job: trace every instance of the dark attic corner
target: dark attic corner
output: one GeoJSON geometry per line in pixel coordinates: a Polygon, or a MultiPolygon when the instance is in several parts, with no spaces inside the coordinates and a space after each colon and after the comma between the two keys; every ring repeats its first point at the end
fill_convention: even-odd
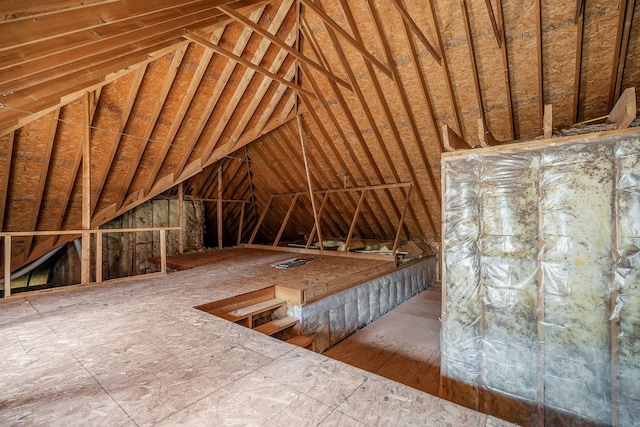
{"type": "Polygon", "coordinates": [[[384,0],[5,0],[0,3],[0,183],[0,415],[0,425],[219,425],[338,426],[640,426],[640,120],[638,116],[640,77],[640,5],[636,1],[384,0]]]}

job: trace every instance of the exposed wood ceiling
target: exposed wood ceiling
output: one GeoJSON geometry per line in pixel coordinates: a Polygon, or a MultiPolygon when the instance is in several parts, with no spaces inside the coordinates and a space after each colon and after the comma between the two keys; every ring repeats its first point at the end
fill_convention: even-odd
{"type": "MultiPolygon", "coordinates": [[[[190,0],[84,0],[4,0],[0,5],[0,165],[0,231],[75,229],[81,224],[83,115],[88,111],[91,130],[91,225],[97,226],[187,179],[186,190],[193,197],[249,200],[242,203],[224,203],[224,244],[235,244],[241,215],[245,242],[273,194],[307,191],[308,186],[296,114],[300,115],[313,190],[413,183],[402,236],[429,241],[439,241],[441,125],[447,125],[474,146],[479,139],[479,123],[501,142],[541,136],[544,104],[553,104],[553,125],[558,127],[606,115],[624,88],[640,86],[640,5],[634,1],[580,0],[573,2],[528,2],[508,0],[427,1],[393,0],[300,0],[257,1],[190,0]]],[[[403,211],[407,188],[368,190],[363,199],[355,231],[361,237],[393,238],[403,211]]],[[[291,209],[292,196],[276,197],[265,218],[258,238],[270,242],[278,235],[283,217],[291,210],[291,221],[281,237],[294,240],[312,232],[314,214],[308,195],[299,196],[291,209]]],[[[346,236],[361,195],[356,192],[335,192],[326,198],[320,223],[324,236],[346,236]]],[[[65,239],[13,239],[14,269],[40,256],[65,239]]],[[[324,194],[316,195],[316,208],[322,205],[324,194]]]]}

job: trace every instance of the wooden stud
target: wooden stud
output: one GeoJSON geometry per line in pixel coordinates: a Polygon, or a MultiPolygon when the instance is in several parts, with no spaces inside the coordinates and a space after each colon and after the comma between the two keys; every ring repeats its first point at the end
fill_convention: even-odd
{"type": "Polygon", "coordinates": [[[360,196],[352,221],[345,243],[345,252],[348,252],[349,248],[355,228],[358,218],[365,196],[367,190],[363,189],[360,196]]]}
{"type": "Polygon", "coordinates": [[[508,58],[508,49],[506,39],[504,17],[502,4],[502,0],[498,0],[498,14],[500,21],[500,31],[503,42],[501,46],[502,60],[505,87],[510,127],[509,140],[513,140],[517,138],[517,135],[513,111],[513,101],[511,91],[511,82],[508,58]]]}
{"type": "Polygon", "coordinates": [[[237,242],[237,246],[239,246],[240,245],[242,241],[243,227],[245,211],[245,203],[241,204],[241,211],[239,220],[238,233],[237,242]]]}
{"type": "Polygon", "coordinates": [[[223,223],[222,225],[223,217],[223,175],[222,168],[220,167],[217,174],[218,180],[218,191],[217,214],[217,221],[218,243],[218,248],[221,249],[223,248],[223,223]]]}
{"type": "Polygon", "coordinates": [[[485,128],[487,125],[484,110],[484,105],[482,92],[482,88],[480,83],[479,72],[476,59],[476,54],[473,42],[472,32],[466,0],[460,0],[464,24],[465,28],[467,45],[469,52],[471,67],[471,74],[473,75],[479,114],[484,122],[485,128]]]}
{"type": "Polygon", "coordinates": [[[184,191],[184,186],[182,182],[178,186],[178,223],[180,228],[179,237],[179,252],[181,255],[184,251],[184,191]]]}
{"type": "Polygon", "coordinates": [[[574,79],[573,119],[574,123],[577,123],[579,119],[579,107],[580,99],[581,81],[582,55],[584,20],[584,0],[577,0],[576,11],[576,25],[577,29],[576,42],[576,55],[574,79]]]}
{"type": "Polygon", "coordinates": [[[553,122],[552,105],[550,104],[546,104],[544,110],[544,121],[543,134],[545,139],[549,139],[552,138],[553,132],[553,122]]]}
{"type": "Polygon", "coordinates": [[[273,195],[271,195],[263,211],[260,216],[252,233],[248,242],[248,244],[253,244],[253,242],[262,223],[271,205],[274,198],[273,195]]]}
{"type": "Polygon", "coordinates": [[[410,203],[410,196],[413,186],[410,186],[406,194],[404,201],[404,205],[401,217],[400,217],[398,226],[392,249],[392,254],[395,256],[403,223],[404,223],[407,210],[410,203]]]}
{"type": "MultiPolygon", "coordinates": [[[[365,46],[357,41],[350,35],[339,25],[331,18],[326,14],[319,4],[317,4],[310,0],[301,0],[304,5],[315,12],[321,19],[327,27],[329,27],[338,33],[358,51],[363,57],[367,61],[376,66],[376,67],[390,78],[392,78],[389,68],[376,59],[371,53],[366,50],[365,46]]],[[[392,67],[393,63],[388,66],[392,67]]]]}
{"type": "Polygon", "coordinates": [[[328,199],[329,193],[325,193],[323,200],[318,211],[317,221],[315,222],[313,227],[310,233],[309,232],[309,237],[305,246],[305,249],[309,249],[313,241],[314,235],[318,234],[318,239],[320,246],[321,252],[324,248],[323,242],[319,233],[316,233],[316,228],[317,230],[316,224],[319,224],[321,219],[324,208],[328,199]]]}
{"type": "Polygon", "coordinates": [[[11,174],[11,168],[13,148],[14,146],[15,132],[13,131],[8,133],[5,152],[6,154],[6,160],[3,166],[5,173],[4,179],[0,184],[0,232],[3,230],[6,207],[8,206],[8,192],[11,174]]]}
{"type": "Polygon", "coordinates": [[[98,230],[95,234],[95,246],[96,250],[95,255],[95,279],[96,283],[101,283],[103,280],[103,233],[98,230]]]}
{"type": "Polygon", "coordinates": [[[162,229],[158,232],[160,232],[160,236],[161,256],[161,271],[163,274],[167,274],[167,257],[166,234],[166,229],[162,229]]]}
{"type": "Polygon", "coordinates": [[[4,298],[8,298],[11,294],[11,259],[12,239],[11,235],[4,235],[4,294],[4,298]]]}
{"type": "Polygon", "coordinates": [[[401,4],[399,0],[392,0],[391,2],[396,8],[400,14],[405,23],[419,39],[427,49],[438,64],[442,65],[442,58],[439,53],[435,48],[429,41],[419,27],[411,17],[404,7],[401,4]]]}
{"type": "Polygon", "coordinates": [[[435,26],[435,30],[438,42],[439,49],[442,54],[443,62],[443,72],[453,112],[455,129],[464,137],[464,134],[458,104],[456,100],[448,62],[446,58],[446,51],[445,51],[434,3],[433,1],[429,1],[429,8],[431,16],[435,26]]]}
{"type": "Polygon", "coordinates": [[[279,47],[297,59],[304,62],[324,75],[347,89],[352,90],[351,86],[345,81],[332,73],[314,61],[299,52],[299,51],[287,44],[276,36],[247,18],[230,7],[226,5],[218,6],[219,10],[238,21],[249,27],[262,36],[274,43],[279,47]]]}
{"type": "Polygon", "coordinates": [[[279,231],[274,241],[273,246],[278,246],[281,237],[284,231],[292,213],[297,201],[299,197],[298,193],[294,196],[283,221],[279,231]]]}
{"type": "Polygon", "coordinates": [[[305,169],[307,180],[309,195],[311,202],[314,218],[314,222],[320,244],[320,250],[323,251],[324,249],[322,242],[322,236],[321,229],[319,221],[318,212],[316,209],[313,190],[311,182],[311,178],[304,140],[302,125],[300,116],[298,114],[297,120],[301,145],[302,154],[304,162],[305,169]]]}
{"type": "Polygon", "coordinates": [[[608,122],[616,124],[617,129],[622,129],[627,128],[636,117],[636,89],[632,87],[625,90],[611,111],[608,117],[608,122]]]}
{"type": "Polygon", "coordinates": [[[537,60],[538,68],[537,66],[538,100],[538,106],[540,121],[540,126],[539,128],[543,126],[544,104],[543,70],[543,62],[542,29],[542,15],[541,0],[534,0],[536,12],[536,44],[537,60]]]}
{"type": "MultiPolygon", "coordinates": [[[[608,105],[609,109],[618,100],[622,87],[622,83],[626,61],[631,31],[631,26],[635,9],[636,0],[626,0],[626,9],[624,13],[621,13],[618,31],[618,35],[616,45],[618,54],[615,57],[614,66],[612,72],[612,80],[608,105]],[[624,15],[624,23],[621,22],[624,15]]],[[[621,5],[621,11],[623,10],[621,5]]]]}
{"type": "Polygon", "coordinates": [[[262,67],[253,63],[222,48],[188,31],[183,35],[187,39],[202,45],[232,60],[256,71],[271,79],[313,98],[315,98],[315,95],[303,88],[270,72],[262,67]]]}
{"type": "Polygon", "coordinates": [[[485,0],[485,4],[489,15],[494,35],[499,46],[502,47],[503,40],[500,29],[499,30],[498,26],[491,1],[492,0],[485,0]]]}
{"type": "MultiPolygon", "coordinates": [[[[90,130],[91,118],[90,120],[93,92],[86,92],[83,98],[83,123],[84,127],[82,135],[82,230],[90,230],[91,226],[91,161],[90,138],[91,128],[90,130]]],[[[89,284],[91,277],[91,235],[89,231],[83,231],[82,236],[81,271],[81,284],[89,284]]]]}

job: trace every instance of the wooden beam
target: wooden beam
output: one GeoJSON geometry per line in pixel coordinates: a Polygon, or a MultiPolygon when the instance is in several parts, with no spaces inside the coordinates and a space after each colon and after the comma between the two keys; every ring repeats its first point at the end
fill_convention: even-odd
{"type": "Polygon", "coordinates": [[[487,128],[483,118],[477,118],[478,130],[478,135],[481,148],[482,147],[487,147],[501,144],[494,137],[490,129],[487,128]]]}
{"type": "Polygon", "coordinates": [[[551,139],[553,134],[553,121],[552,104],[546,104],[544,110],[543,131],[543,135],[545,139],[551,139]]]}
{"type": "Polygon", "coordinates": [[[608,118],[607,122],[616,124],[617,129],[622,129],[627,128],[636,117],[637,110],[636,107],[636,89],[632,87],[625,90],[611,111],[608,118]]]}
{"type": "Polygon", "coordinates": [[[499,46],[502,47],[503,38],[500,30],[497,23],[492,4],[491,0],[485,0],[485,4],[488,12],[492,27],[494,35],[499,46]]]}
{"type": "MultiPolygon", "coordinates": [[[[363,44],[358,42],[330,17],[329,17],[319,5],[310,0],[301,0],[304,5],[315,12],[327,26],[331,28],[338,33],[362,55],[364,59],[374,65],[391,79],[392,77],[389,68],[383,64],[368,51],[363,44]]],[[[395,65],[389,64],[390,68],[395,65]]]]}
{"type": "MultiPolygon", "coordinates": [[[[91,157],[90,142],[91,108],[93,93],[88,91],[83,98],[83,118],[82,151],[83,155],[82,160],[82,229],[85,230],[91,230],[91,157]]],[[[82,235],[81,272],[81,283],[86,284],[90,282],[91,278],[91,235],[88,231],[84,231],[82,235]]]]}
{"type": "Polygon", "coordinates": [[[509,140],[513,140],[517,138],[517,135],[513,111],[513,101],[511,91],[511,82],[508,58],[508,49],[506,41],[506,37],[502,0],[498,0],[498,14],[500,21],[500,26],[501,38],[503,42],[501,46],[502,60],[505,87],[510,127],[509,140]]]}
{"type": "Polygon", "coordinates": [[[252,244],[263,221],[271,205],[274,198],[273,195],[271,195],[263,211],[260,216],[252,233],[248,242],[248,244],[252,244]]]}
{"type": "MultiPolygon", "coordinates": [[[[138,142],[136,151],[133,157],[133,165],[139,165],[148,144],[148,142],[157,124],[157,122],[181,64],[187,49],[186,45],[176,50],[161,87],[155,99],[155,102],[148,117],[148,123],[138,142]]],[[[123,190],[116,200],[118,209],[122,208],[126,197],[136,190],[131,188],[135,176],[138,168],[134,166],[128,169],[125,177],[123,177],[123,190]]]]}
{"type": "Polygon", "coordinates": [[[184,251],[184,186],[182,182],[178,186],[178,223],[180,228],[179,237],[179,252],[181,255],[184,251]]]}
{"type": "MultiPolygon", "coordinates": [[[[392,0],[391,2],[396,8],[400,14],[405,23],[419,39],[427,49],[438,64],[442,65],[442,58],[439,52],[435,48],[428,40],[425,35],[419,27],[411,17],[407,11],[401,4],[399,0],[392,0]]],[[[422,8],[418,8],[419,11],[422,8]]]]}
{"type": "Polygon", "coordinates": [[[7,142],[3,151],[6,155],[3,167],[4,173],[3,179],[0,183],[0,231],[3,231],[6,208],[8,205],[8,192],[11,174],[11,166],[15,135],[15,131],[10,131],[7,135],[3,136],[0,140],[4,139],[7,142]]]}
{"type": "Polygon", "coordinates": [[[238,247],[241,243],[242,239],[243,227],[245,211],[245,203],[241,204],[241,212],[239,220],[238,234],[237,241],[237,245],[238,247]]]}
{"type": "Polygon", "coordinates": [[[352,221],[345,243],[345,252],[349,252],[349,248],[352,238],[353,234],[357,221],[365,196],[367,190],[362,190],[352,221]]]}
{"type": "Polygon", "coordinates": [[[11,260],[12,252],[11,254],[12,242],[12,237],[9,235],[5,235],[4,238],[4,299],[8,298],[11,294],[11,260]]]}
{"type": "Polygon", "coordinates": [[[573,118],[573,122],[577,123],[579,119],[579,111],[581,80],[582,56],[584,21],[584,4],[585,0],[577,0],[575,16],[577,33],[576,34],[576,54],[574,78],[574,87],[573,118]]]}
{"type": "Polygon", "coordinates": [[[218,248],[221,249],[223,248],[223,227],[222,223],[223,217],[223,203],[222,199],[223,189],[223,181],[222,168],[220,167],[217,174],[218,180],[218,192],[217,213],[217,221],[218,243],[218,248]]]}
{"type": "Polygon", "coordinates": [[[289,207],[281,226],[273,244],[274,247],[278,246],[279,242],[288,222],[290,218],[299,196],[296,194],[293,198],[293,199],[289,207]]]}
{"type": "Polygon", "coordinates": [[[166,235],[166,231],[167,230],[163,229],[159,231],[160,235],[160,239],[161,259],[161,273],[166,274],[167,274],[167,256],[166,235]]]}
{"type": "MultiPolygon", "coordinates": [[[[194,73],[186,90],[183,94],[177,111],[172,121],[161,148],[157,149],[156,159],[152,170],[148,175],[147,183],[144,189],[145,193],[149,192],[155,181],[159,178],[158,175],[167,156],[177,134],[182,125],[184,119],[196,93],[209,66],[214,51],[205,48],[199,60],[198,65],[194,73]]],[[[222,27],[213,32],[209,40],[217,44],[222,36],[226,27],[222,27]]]]}
{"type": "Polygon", "coordinates": [[[536,15],[536,33],[537,73],[538,95],[538,107],[540,119],[540,124],[539,128],[543,127],[544,105],[543,69],[543,57],[542,34],[543,29],[542,26],[542,15],[541,0],[534,0],[536,15]]]}
{"type": "Polygon", "coordinates": [[[352,90],[351,86],[345,81],[332,73],[314,61],[307,57],[291,46],[264,28],[255,23],[233,9],[230,7],[225,5],[217,7],[219,10],[238,21],[249,27],[259,34],[266,38],[297,59],[304,62],[324,75],[328,78],[333,80],[337,83],[346,88],[352,90]]]}
{"type": "MultiPolygon", "coordinates": [[[[228,125],[238,105],[244,97],[255,72],[252,68],[246,68],[240,81],[236,87],[231,98],[225,104],[223,113],[220,120],[218,120],[212,133],[207,143],[202,151],[202,158],[204,162],[208,159],[228,125]]],[[[270,31],[277,32],[280,28],[289,11],[292,0],[288,0],[283,2],[268,26],[270,31]]],[[[271,44],[268,39],[262,39],[259,44],[252,57],[250,62],[254,64],[261,64],[271,44]]],[[[287,56],[287,52],[281,50],[266,70],[276,76],[287,56]]],[[[271,84],[271,80],[263,78],[261,84],[264,94],[271,84]]],[[[286,42],[290,43],[295,41],[296,31],[290,31],[287,36],[286,42]]],[[[252,100],[256,98],[257,94],[251,94],[252,100]]],[[[294,75],[287,75],[290,79],[294,79],[294,75]]],[[[298,86],[294,81],[294,86],[298,86]]],[[[284,78],[285,81],[290,81],[284,78]]]]}
{"type": "Polygon", "coordinates": [[[96,283],[101,283],[103,280],[103,233],[98,231],[95,235],[95,279],[96,283]]]}
{"type": "Polygon", "coordinates": [[[404,223],[407,210],[410,203],[410,196],[413,186],[411,186],[405,196],[404,201],[404,205],[397,229],[396,234],[393,245],[392,250],[393,255],[395,255],[398,246],[399,238],[403,223],[404,223]]]}
{"type": "Polygon", "coordinates": [[[482,93],[482,88],[480,83],[479,72],[476,59],[476,54],[473,42],[472,32],[466,0],[460,0],[465,29],[467,45],[469,52],[471,67],[471,73],[473,76],[478,108],[479,114],[483,121],[487,124],[485,120],[483,96],[482,93]]]}
{"type": "Polygon", "coordinates": [[[631,26],[635,9],[636,0],[626,0],[626,8],[620,7],[621,11],[616,46],[616,55],[614,59],[614,66],[612,72],[612,79],[608,104],[609,109],[618,100],[622,88],[622,84],[631,31],[631,26]]]}
{"type": "Polygon", "coordinates": [[[455,130],[464,136],[463,129],[458,104],[456,100],[448,62],[446,58],[446,53],[439,26],[437,15],[433,1],[429,1],[429,9],[435,26],[435,30],[438,42],[439,49],[442,54],[443,60],[442,66],[443,70],[444,78],[452,107],[454,120],[455,130]]]}
{"type": "Polygon", "coordinates": [[[318,211],[317,221],[314,222],[314,226],[309,234],[309,237],[305,245],[305,249],[309,249],[313,241],[315,235],[319,236],[318,237],[318,241],[320,245],[320,249],[321,251],[325,248],[320,233],[315,233],[318,229],[317,226],[320,222],[329,194],[330,193],[326,193],[323,199],[320,207],[318,211]]]}
{"type": "MultiPolygon", "coordinates": [[[[300,116],[298,114],[297,119],[302,152],[307,180],[307,182],[314,218],[314,222],[315,226],[318,236],[319,241],[322,242],[322,236],[321,229],[319,221],[318,212],[316,209],[313,190],[311,182],[311,178],[304,140],[302,125],[300,116]]],[[[320,247],[321,251],[325,250],[321,242],[320,247]]]]}
{"type": "Polygon", "coordinates": [[[315,98],[315,95],[305,89],[270,72],[258,65],[256,65],[247,60],[232,53],[186,30],[184,37],[189,40],[193,41],[211,49],[216,52],[230,59],[256,71],[271,79],[313,98],[315,98]]]}
{"type": "Polygon", "coordinates": [[[474,148],[463,138],[447,125],[443,125],[442,128],[443,140],[445,147],[446,151],[451,152],[458,150],[465,150],[474,148]]]}

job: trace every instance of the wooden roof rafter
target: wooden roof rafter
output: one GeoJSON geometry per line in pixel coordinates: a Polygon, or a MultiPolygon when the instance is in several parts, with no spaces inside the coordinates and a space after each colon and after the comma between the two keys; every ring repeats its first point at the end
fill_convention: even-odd
{"type": "Polygon", "coordinates": [[[247,19],[245,16],[237,12],[233,9],[227,6],[219,6],[218,8],[224,13],[251,28],[256,32],[269,40],[299,60],[304,62],[308,65],[347,89],[352,90],[350,85],[345,81],[334,74],[327,70],[319,64],[307,57],[291,46],[287,42],[282,40],[269,31],[247,19]]]}
{"type": "MultiPolygon", "coordinates": [[[[427,38],[424,33],[415,22],[407,11],[402,5],[399,0],[391,0],[391,2],[400,14],[404,22],[418,38],[427,49],[439,65],[443,64],[441,55],[431,43],[427,38]]],[[[368,4],[370,8],[375,7],[369,2],[368,4]]]]}
{"type": "Polygon", "coordinates": [[[579,120],[578,116],[579,112],[580,98],[580,93],[582,70],[583,33],[584,29],[584,22],[585,4],[586,0],[576,0],[575,14],[576,34],[576,44],[574,80],[574,85],[573,89],[574,93],[573,106],[573,122],[577,123],[579,120]]]}
{"type": "Polygon", "coordinates": [[[0,152],[5,153],[5,157],[2,168],[4,172],[3,178],[0,182],[0,231],[3,231],[5,215],[7,204],[7,199],[10,180],[11,172],[11,167],[15,136],[15,132],[12,131],[7,134],[0,137],[0,143],[3,139],[5,143],[3,150],[0,152]]]}
{"type": "MultiPolygon", "coordinates": [[[[385,65],[376,58],[367,50],[363,44],[358,42],[330,17],[325,12],[322,8],[321,4],[315,3],[311,0],[300,0],[304,5],[316,13],[324,23],[328,29],[330,28],[342,36],[342,38],[351,44],[362,56],[366,60],[374,65],[381,71],[390,78],[392,77],[389,67],[385,65]]],[[[388,65],[393,67],[393,64],[388,65]]]]}
{"type": "Polygon", "coordinates": [[[622,83],[631,33],[631,29],[635,10],[636,0],[625,0],[620,7],[620,16],[618,26],[618,32],[615,47],[616,54],[614,58],[614,64],[612,70],[609,99],[606,109],[611,110],[620,97],[622,90],[622,83]],[[625,2],[627,7],[622,7],[625,2]]]}

